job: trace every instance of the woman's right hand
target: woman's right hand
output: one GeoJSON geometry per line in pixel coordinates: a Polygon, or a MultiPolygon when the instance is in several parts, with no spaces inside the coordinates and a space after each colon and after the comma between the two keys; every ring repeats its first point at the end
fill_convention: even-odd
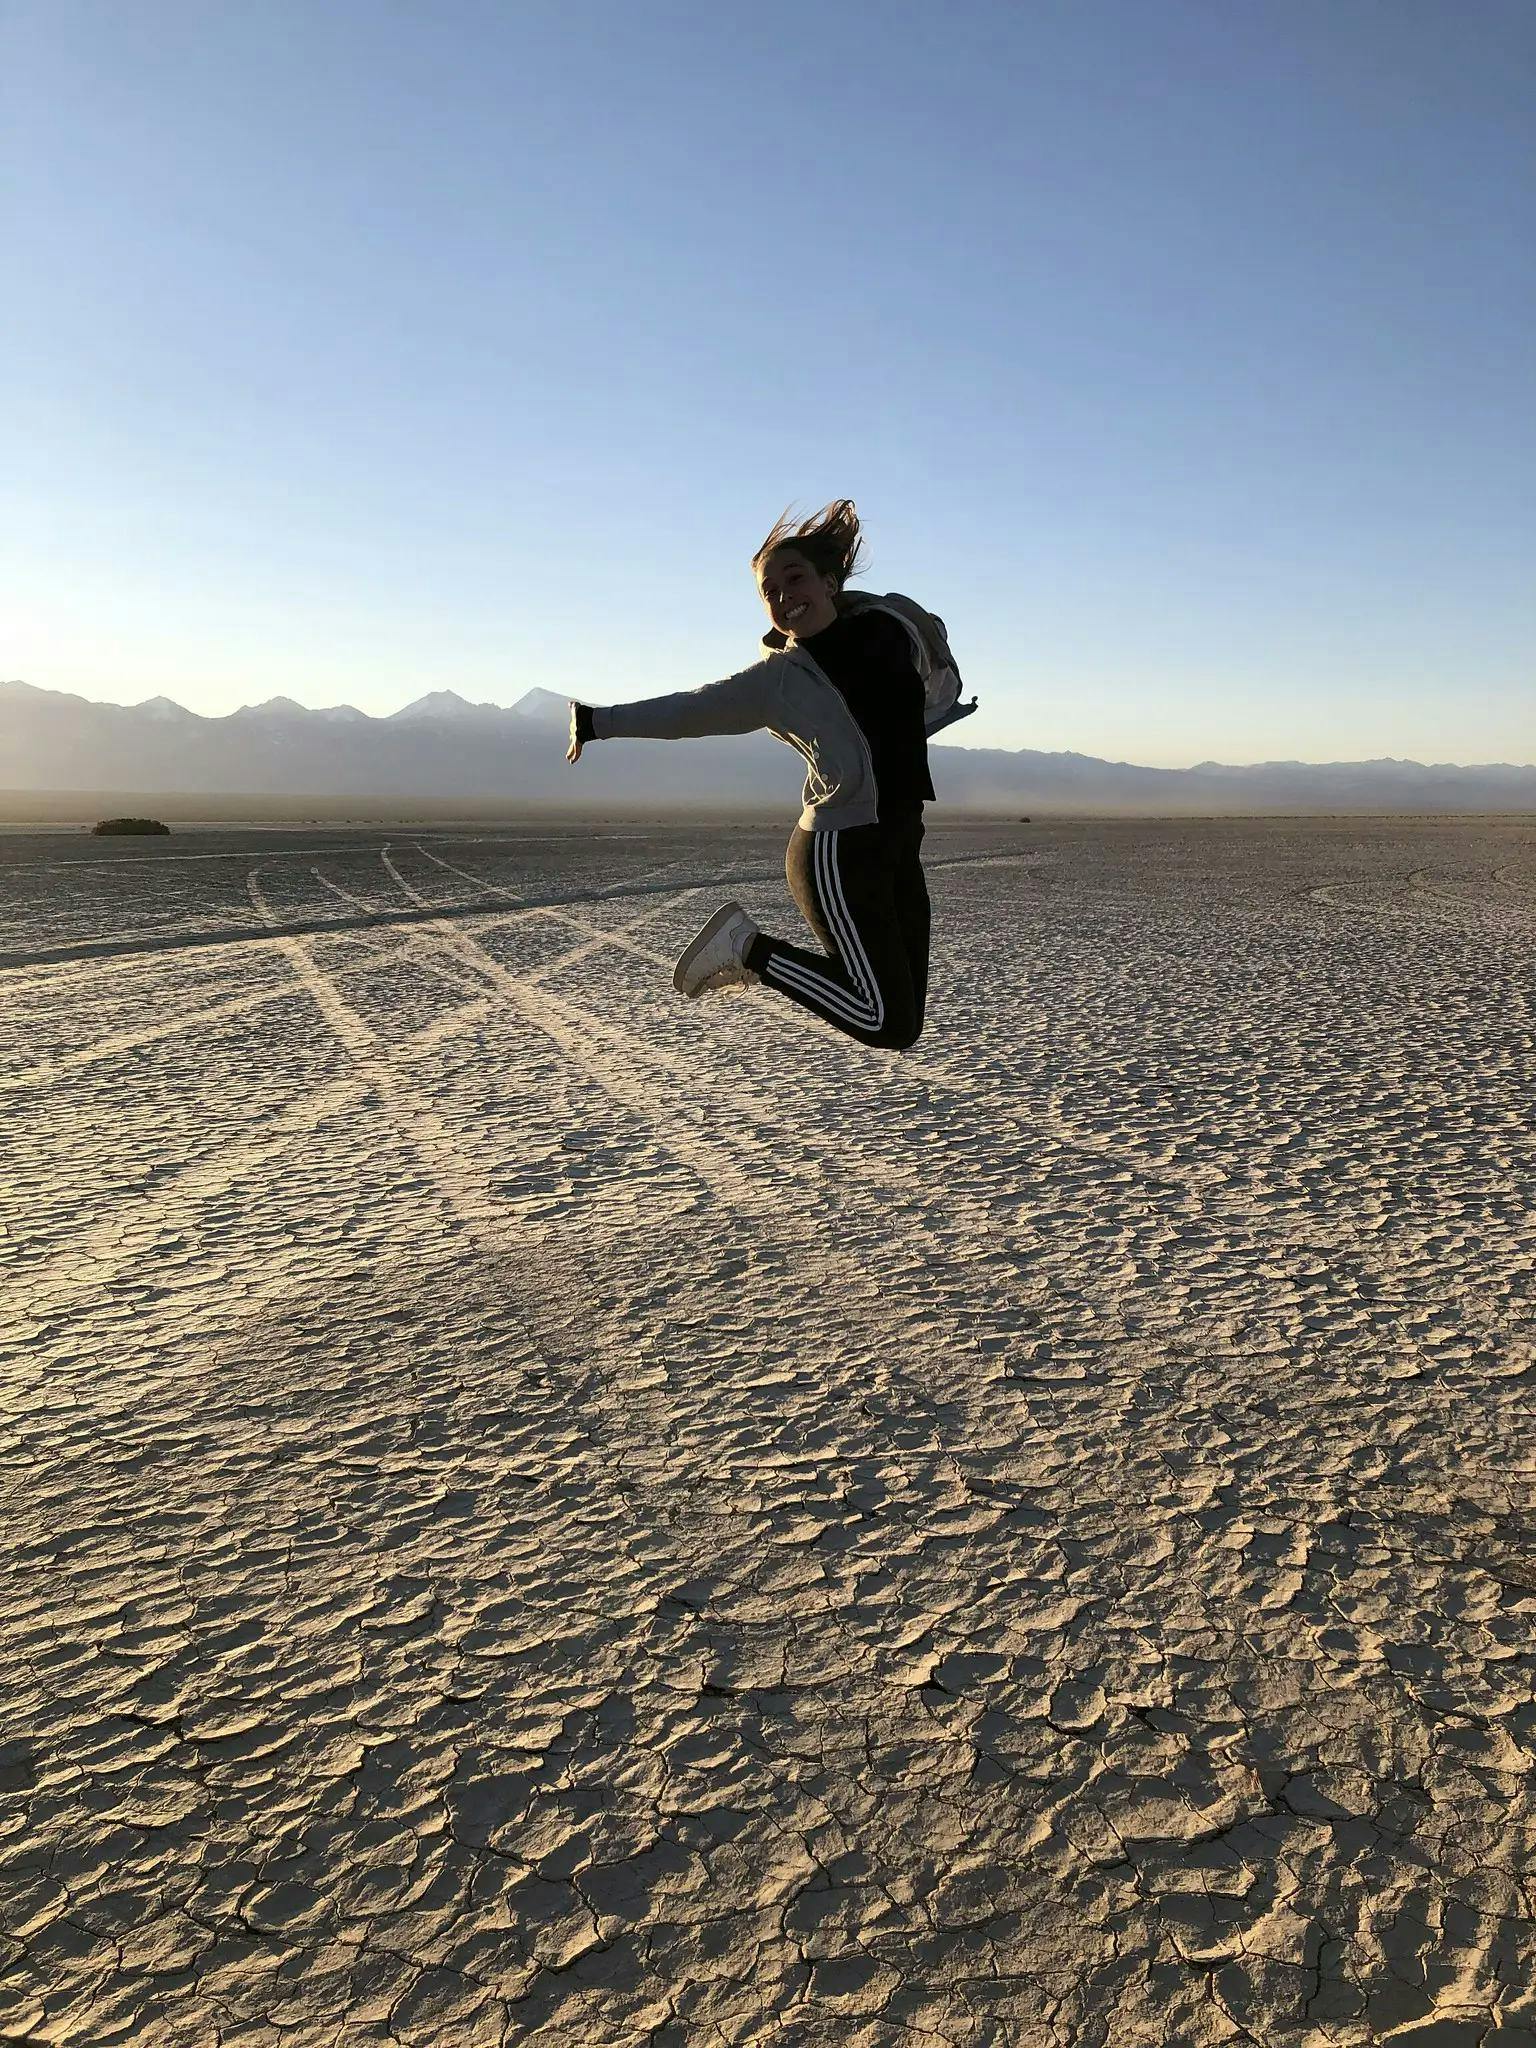
{"type": "Polygon", "coordinates": [[[569,742],[566,758],[568,764],[574,765],[579,759],[583,750],[582,743],[578,735],[578,705],[573,699],[570,703],[570,719],[569,742]]]}

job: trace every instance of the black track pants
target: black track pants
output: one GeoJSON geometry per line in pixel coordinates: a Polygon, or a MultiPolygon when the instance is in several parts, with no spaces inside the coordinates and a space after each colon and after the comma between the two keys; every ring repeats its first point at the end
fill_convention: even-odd
{"type": "Polygon", "coordinates": [[[786,876],[792,896],[823,951],[817,954],[764,934],[753,941],[746,962],[767,983],[850,1036],[872,1046],[903,1048],[914,1043],[923,1029],[929,958],[930,906],[919,855],[924,830],[920,816],[910,820],[811,833],[796,827],[786,853],[786,876]]]}

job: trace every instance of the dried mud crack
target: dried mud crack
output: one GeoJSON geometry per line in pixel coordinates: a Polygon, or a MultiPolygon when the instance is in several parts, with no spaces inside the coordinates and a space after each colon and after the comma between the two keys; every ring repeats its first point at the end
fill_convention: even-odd
{"type": "Polygon", "coordinates": [[[1135,2044],[1536,2045],[1536,1603],[1532,841],[1511,823],[981,827],[935,832],[936,967],[929,1035],[910,1056],[869,1055],[761,996],[681,1005],[662,972],[723,873],[787,926],[773,835],[654,834],[210,842],[213,858],[69,864],[12,840],[0,1063],[7,1126],[0,1758],[0,2040],[157,2048],[478,2044],[1123,2048],[1135,2044]]]}

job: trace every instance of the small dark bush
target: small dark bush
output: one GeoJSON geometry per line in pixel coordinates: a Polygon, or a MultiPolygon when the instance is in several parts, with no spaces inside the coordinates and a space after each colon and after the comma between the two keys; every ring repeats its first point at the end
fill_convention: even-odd
{"type": "Polygon", "coordinates": [[[1016,820],[1021,824],[1029,824],[1031,820],[1030,816],[1024,815],[1026,816],[1021,816],[1016,820]]]}
{"type": "Polygon", "coordinates": [[[146,818],[125,817],[102,820],[92,827],[92,836],[115,835],[168,835],[171,829],[162,822],[146,818]]]}

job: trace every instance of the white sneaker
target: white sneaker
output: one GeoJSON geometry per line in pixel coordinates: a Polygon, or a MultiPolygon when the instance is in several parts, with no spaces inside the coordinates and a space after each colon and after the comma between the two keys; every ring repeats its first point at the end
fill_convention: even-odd
{"type": "Polygon", "coordinates": [[[679,956],[673,972],[674,988],[693,999],[708,989],[723,988],[734,984],[755,982],[759,979],[745,964],[745,952],[760,930],[738,903],[731,902],[719,907],[679,956]]]}

